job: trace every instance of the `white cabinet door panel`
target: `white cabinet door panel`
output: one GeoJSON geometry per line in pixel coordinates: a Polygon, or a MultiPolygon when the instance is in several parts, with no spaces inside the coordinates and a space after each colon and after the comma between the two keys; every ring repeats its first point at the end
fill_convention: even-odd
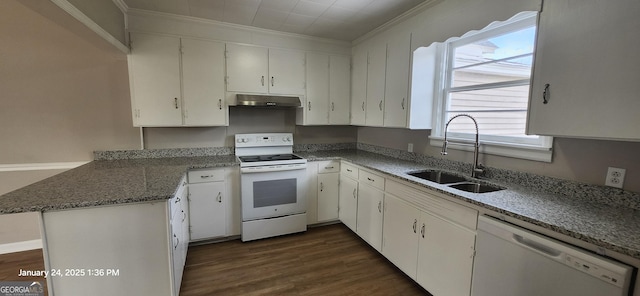
{"type": "Polygon", "coordinates": [[[299,51],[275,49],[269,49],[268,59],[269,81],[268,81],[270,93],[279,94],[294,94],[305,95],[305,56],[304,52],[299,51]]]}
{"type": "Polygon", "coordinates": [[[387,46],[386,84],[385,91],[384,126],[389,127],[406,127],[407,125],[408,90],[409,84],[410,54],[410,34],[398,34],[390,39],[387,46]]]}
{"type": "Polygon", "coordinates": [[[131,52],[129,56],[129,65],[134,114],[134,126],[182,126],[181,94],[180,81],[180,38],[136,33],[132,33],[132,39],[131,52]]]}
{"type": "Polygon", "coordinates": [[[305,110],[305,124],[316,125],[325,125],[329,123],[329,56],[321,54],[309,53],[307,55],[307,65],[306,69],[307,77],[307,92],[305,110]]]}
{"type": "Polygon", "coordinates": [[[417,259],[419,238],[418,234],[419,226],[420,211],[415,207],[410,205],[394,196],[385,193],[384,221],[383,226],[383,241],[382,254],[401,270],[415,281],[417,268],[417,259]]]}
{"type": "Polygon", "coordinates": [[[237,92],[264,93],[268,92],[269,51],[267,48],[234,44],[226,44],[227,82],[227,90],[237,92]]]}
{"type": "Polygon", "coordinates": [[[365,122],[367,126],[382,126],[385,104],[385,86],[386,64],[386,43],[380,42],[370,47],[368,53],[367,81],[366,86],[366,118],[365,122]]]}
{"type": "Polygon", "coordinates": [[[339,194],[339,220],[353,231],[356,232],[356,222],[358,206],[358,182],[350,178],[340,177],[339,194]]]}
{"type": "Polygon", "coordinates": [[[366,120],[366,109],[367,87],[367,51],[362,49],[354,49],[352,59],[353,66],[352,68],[351,105],[351,111],[350,121],[352,125],[364,125],[366,120]]]}
{"type": "Polygon", "coordinates": [[[317,218],[318,222],[338,220],[339,193],[338,185],[339,183],[339,173],[327,173],[325,174],[318,174],[318,189],[317,218]]]}
{"type": "Polygon", "coordinates": [[[225,71],[224,70],[224,57],[225,45],[221,43],[206,41],[189,39],[182,39],[182,71],[184,102],[184,124],[190,126],[200,126],[223,125],[227,124],[227,109],[224,98],[225,93],[224,82],[225,71]]]}
{"type": "Polygon", "coordinates": [[[210,182],[208,183],[189,184],[189,201],[190,235],[191,241],[223,236],[226,234],[226,204],[227,200],[225,197],[225,182],[210,182]]]}
{"type": "Polygon", "coordinates": [[[350,58],[347,56],[330,56],[329,95],[330,100],[329,111],[329,124],[334,125],[350,125],[350,118],[349,120],[351,103],[350,96],[351,79],[350,64],[350,58]]]}
{"type": "Polygon", "coordinates": [[[373,247],[380,252],[382,245],[383,213],[383,206],[384,193],[370,186],[360,183],[358,189],[357,222],[357,226],[356,226],[358,235],[366,241],[373,247]]]}

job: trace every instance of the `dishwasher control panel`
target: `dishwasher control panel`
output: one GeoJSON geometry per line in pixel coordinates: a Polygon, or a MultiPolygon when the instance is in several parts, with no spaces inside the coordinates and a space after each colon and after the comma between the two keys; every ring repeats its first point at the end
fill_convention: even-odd
{"type": "Polygon", "coordinates": [[[619,287],[623,287],[624,279],[623,275],[617,273],[607,269],[599,266],[588,261],[565,253],[565,258],[564,262],[569,266],[575,269],[582,271],[600,279],[608,282],[619,287]]]}

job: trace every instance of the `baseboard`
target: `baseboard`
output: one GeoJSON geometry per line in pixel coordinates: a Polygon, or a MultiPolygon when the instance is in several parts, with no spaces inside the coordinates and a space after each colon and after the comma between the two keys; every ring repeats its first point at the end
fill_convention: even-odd
{"type": "Polygon", "coordinates": [[[35,239],[37,240],[32,240],[13,243],[4,244],[0,244],[0,254],[5,254],[17,252],[27,251],[37,249],[42,249],[43,245],[41,239],[35,239]]]}

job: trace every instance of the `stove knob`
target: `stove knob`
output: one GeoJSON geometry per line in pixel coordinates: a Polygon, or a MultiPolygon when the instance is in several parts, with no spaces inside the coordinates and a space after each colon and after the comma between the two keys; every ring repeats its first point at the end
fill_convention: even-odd
{"type": "Polygon", "coordinates": [[[241,138],[237,138],[236,141],[237,143],[241,143],[242,141],[242,139],[241,138]]]}
{"type": "Polygon", "coordinates": [[[290,137],[287,137],[286,140],[287,142],[291,142],[292,141],[290,137]]]}

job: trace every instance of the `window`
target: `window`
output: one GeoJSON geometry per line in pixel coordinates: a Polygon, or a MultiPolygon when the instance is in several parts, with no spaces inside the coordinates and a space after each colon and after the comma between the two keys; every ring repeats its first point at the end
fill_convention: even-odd
{"type": "MultiPolygon", "coordinates": [[[[441,88],[438,95],[439,102],[436,116],[436,124],[432,133],[433,145],[440,145],[447,121],[458,114],[467,114],[473,116],[478,123],[481,143],[486,146],[483,152],[546,161],[550,161],[551,138],[542,136],[525,134],[530,83],[532,70],[536,28],[536,13],[520,14],[505,22],[495,23],[480,31],[470,33],[445,43],[441,58],[442,66],[441,88]],[[510,152],[504,147],[509,147],[520,151],[510,152]]],[[[476,131],[473,122],[464,116],[450,122],[447,131],[447,136],[452,139],[473,141],[476,131]]]]}

